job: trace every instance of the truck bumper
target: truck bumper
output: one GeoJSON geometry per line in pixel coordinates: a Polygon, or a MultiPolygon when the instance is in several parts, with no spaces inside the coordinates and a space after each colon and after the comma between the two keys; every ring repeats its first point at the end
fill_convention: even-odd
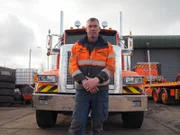
{"type": "MultiPolygon", "coordinates": [[[[39,94],[35,93],[34,95],[33,93],[33,108],[35,108],[37,110],[43,110],[60,111],[60,112],[67,111],[73,111],[74,106],[75,102],[74,99],[74,95],[69,95],[51,94],[39,94]]],[[[146,95],[109,95],[109,112],[118,112],[143,111],[147,111],[147,108],[148,100],[146,95]]]]}

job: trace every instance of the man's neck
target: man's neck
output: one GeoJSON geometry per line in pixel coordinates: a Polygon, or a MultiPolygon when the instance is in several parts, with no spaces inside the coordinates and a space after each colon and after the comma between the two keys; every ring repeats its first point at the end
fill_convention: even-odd
{"type": "Polygon", "coordinates": [[[98,39],[98,37],[94,38],[88,37],[88,41],[91,42],[96,42],[98,39]]]}

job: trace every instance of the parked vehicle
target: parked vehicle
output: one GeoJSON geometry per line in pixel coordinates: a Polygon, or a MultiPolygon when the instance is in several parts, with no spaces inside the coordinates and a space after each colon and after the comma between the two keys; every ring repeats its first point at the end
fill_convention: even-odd
{"type": "MultiPolygon", "coordinates": [[[[75,92],[74,85],[74,81],[68,72],[69,60],[71,53],[71,49],[74,43],[86,34],[85,27],[80,28],[80,22],[76,20],[75,25],[78,28],[73,28],[67,29],[63,32],[59,34],[51,34],[49,30],[48,36],[47,51],[47,55],[57,60],[52,64],[56,67],[39,75],[34,79],[38,81],[37,82],[33,96],[33,106],[36,111],[36,120],[39,127],[51,127],[55,125],[57,117],[57,113],[61,113],[67,115],[71,115],[75,104],[74,99],[75,92]],[[55,36],[59,37],[59,42],[54,47],[52,44],[52,38],[55,36]]],[[[131,34],[126,37],[127,41],[126,43],[118,33],[117,30],[113,30],[112,28],[105,28],[107,25],[107,23],[102,23],[102,27],[100,34],[108,41],[112,44],[116,55],[116,70],[113,78],[111,79],[109,87],[110,87],[109,94],[109,115],[118,114],[122,113],[122,119],[125,126],[129,128],[140,128],[143,122],[144,113],[147,109],[147,95],[144,94],[143,77],[134,72],[130,70],[129,65],[131,60],[131,56],[133,48],[133,40],[131,34]]],[[[60,27],[62,32],[63,25],[62,27],[63,22],[61,22],[60,27]]],[[[61,15],[61,21],[63,21],[63,15],[61,15]]]]}
{"type": "MultiPolygon", "coordinates": [[[[136,66],[134,67],[134,71],[143,76],[144,76],[144,85],[146,92],[149,97],[152,97],[155,102],[156,103],[171,104],[175,104],[179,103],[180,99],[180,74],[178,74],[174,81],[167,81],[163,76],[161,73],[161,68],[160,63],[156,62],[138,62],[136,66]]],[[[170,70],[169,72],[171,72],[170,70]]]]}

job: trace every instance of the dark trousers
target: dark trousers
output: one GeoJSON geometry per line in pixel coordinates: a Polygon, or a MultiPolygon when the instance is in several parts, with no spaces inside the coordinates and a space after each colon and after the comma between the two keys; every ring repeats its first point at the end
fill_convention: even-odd
{"type": "Polygon", "coordinates": [[[94,135],[102,135],[103,133],[103,123],[106,119],[107,121],[108,113],[108,91],[106,90],[102,90],[97,93],[93,94],[84,90],[78,90],[76,91],[75,102],[75,106],[73,112],[72,120],[71,125],[69,129],[68,135],[83,135],[84,130],[85,126],[88,116],[90,109],[91,111],[91,134],[94,135]]]}

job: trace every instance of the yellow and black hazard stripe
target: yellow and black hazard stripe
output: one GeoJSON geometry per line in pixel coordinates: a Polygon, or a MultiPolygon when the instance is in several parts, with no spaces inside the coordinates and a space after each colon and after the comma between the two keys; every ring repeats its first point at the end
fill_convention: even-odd
{"type": "Polygon", "coordinates": [[[45,86],[39,86],[38,88],[38,92],[58,92],[58,87],[56,86],[52,86],[49,85],[45,86]]]}
{"type": "Polygon", "coordinates": [[[131,93],[135,94],[139,94],[143,93],[143,91],[142,87],[123,87],[123,93],[126,94],[133,94],[131,93]]]}

